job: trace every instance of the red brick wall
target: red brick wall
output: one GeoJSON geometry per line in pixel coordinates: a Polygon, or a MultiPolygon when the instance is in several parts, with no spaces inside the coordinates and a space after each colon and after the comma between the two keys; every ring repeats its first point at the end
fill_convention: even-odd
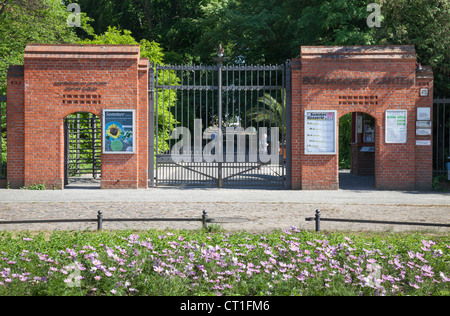
{"type": "MultiPolygon", "coordinates": [[[[134,109],[136,117],[136,154],[102,154],[102,188],[146,188],[148,177],[148,60],[139,59],[139,46],[30,45],[26,47],[24,68],[11,68],[8,74],[8,179],[12,187],[45,182],[48,187],[62,188],[64,184],[64,138],[63,121],[66,116],[75,112],[90,112],[101,117],[103,109],[134,109]],[[63,82],[81,83],[100,82],[107,84],[95,84],[96,91],[67,91],[68,85],[63,82]]],[[[432,107],[432,74],[428,72],[416,73],[414,48],[410,46],[389,47],[302,47],[301,58],[292,61],[292,189],[339,189],[338,155],[304,155],[304,110],[336,110],[338,118],[347,113],[354,112],[366,113],[375,118],[375,182],[378,189],[430,189],[432,177],[432,146],[416,146],[416,140],[431,140],[431,136],[415,136],[416,111],[418,106],[432,107]],[[384,123],[386,109],[406,109],[408,117],[408,134],[406,144],[386,144],[384,123]],[[368,78],[370,82],[306,84],[302,79],[306,76],[333,78],[368,78]],[[378,84],[372,81],[384,77],[401,77],[411,81],[378,84]],[[430,91],[429,97],[419,97],[419,87],[428,87],[430,91]]]]}
{"type": "MultiPolygon", "coordinates": [[[[146,61],[140,61],[139,46],[89,46],[67,45],[28,45],[25,51],[24,64],[24,83],[26,90],[24,101],[24,163],[23,181],[26,186],[38,183],[44,183],[50,188],[64,188],[64,134],[63,121],[66,116],[75,112],[90,112],[102,118],[102,109],[134,109],[137,117],[136,136],[137,145],[136,154],[102,154],[102,171],[101,188],[146,188],[147,172],[139,168],[139,164],[146,164],[147,128],[146,116],[148,105],[146,99],[146,89],[142,91],[144,87],[141,81],[146,80],[146,61]],[[137,69],[140,62],[144,66],[137,69]],[[81,90],[70,91],[74,87],[81,90]]],[[[20,164],[20,158],[16,159],[8,154],[8,173],[10,159],[16,164],[20,164]]],[[[8,100],[15,94],[8,90],[8,100]]],[[[8,137],[15,132],[8,129],[8,137]]],[[[14,107],[8,106],[11,112],[14,107]]]]}
{"type": "MultiPolygon", "coordinates": [[[[433,160],[432,145],[424,145],[426,146],[416,146],[416,154],[415,158],[416,168],[416,189],[423,190],[431,190],[433,174],[433,160]]],[[[416,85],[418,91],[420,88],[427,88],[429,92],[427,97],[420,96],[417,90],[414,95],[416,107],[430,107],[430,115],[433,119],[433,77],[430,68],[424,66],[423,70],[418,72],[416,76],[416,85]]],[[[432,144],[432,136],[426,136],[416,135],[416,140],[428,141],[432,144]]]]}
{"type": "MultiPolygon", "coordinates": [[[[336,110],[338,117],[350,112],[364,112],[375,118],[375,184],[378,189],[431,189],[431,173],[428,167],[431,163],[431,146],[416,148],[415,126],[418,89],[416,80],[415,53],[412,46],[389,47],[302,47],[301,58],[293,61],[292,78],[292,162],[293,176],[292,183],[294,189],[338,189],[338,155],[304,155],[304,111],[313,109],[318,110],[336,110]],[[385,113],[386,109],[398,109],[407,110],[407,142],[403,144],[385,144],[385,113]],[[361,81],[350,84],[326,83],[307,84],[303,81],[305,76],[331,78],[370,78],[368,82],[361,81]],[[389,84],[381,84],[372,80],[385,77],[390,78],[405,77],[413,82],[398,80],[389,84]],[[425,163],[426,167],[416,167],[419,161],[425,163]]],[[[420,101],[432,107],[432,98],[420,101]]]]}
{"type": "Polygon", "coordinates": [[[8,160],[7,169],[7,180],[11,188],[21,188],[24,184],[24,153],[25,149],[24,144],[24,80],[23,73],[24,71],[22,66],[10,66],[8,70],[7,79],[7,141],[7,156],[8,160]]]}

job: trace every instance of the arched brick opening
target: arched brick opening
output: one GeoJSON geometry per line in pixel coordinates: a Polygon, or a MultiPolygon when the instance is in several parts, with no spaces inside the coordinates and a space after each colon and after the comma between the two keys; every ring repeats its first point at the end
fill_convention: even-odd
{"type": "Polygon", "coordinates": [[[305,115],[313,111],[336,111],[338,118],[348,112],[367,113],[375,119],[375,159],[376,189],[410,190],[419,189],[431,190],[432,174],[432,135],[416,134],[417,110],[424,108],[432,112],[432,73],[429,69],[423,70],[416,69],[416,56],[414,46],[305,46],[301,48],[301,57],[292,61],[292,189],[331,190],[339,189],[338,167],[339,163],[337,154],[307,153],[305,149],[307,145],[305,115]],[[396,111],[401,112],[403,122],[395,126],[387,124],[387,114],[396,111]]]}
{"type": "Polygon", "coordinates": [[[374,189],[376,181],[376,154],[380,139],[377,135],[381,129],[381,123],[374,117],[375,113],[369,114],[366,108],[364,111],[347,112],[341,111],[338,124],[338,131],[339,179],[339,189],[352,189],[359,190],[374,189]]]}
{"type": "Polygon", "coordinates": [[[67,116],[76,112],[90,112],[102,118],[102,111],[107,109],[122,110],[133,110],[136,114],[136,129],[137,139],[135,152],[128,154],[101,154],[102,166],[101,188],[147,188],[148,174],[148,59],[141,59],[139,45],[48,45],[30,44],[25,48],[24,65],[20,72],[10,68],[8,75],[8,97],[7,106],[11,127],[11,146],[8,146],[8,159],[11,159],[11,167],[8,167],[8,179],[13,187],[29,186],[35,184],[45,184],[47,188],[63,189],[65,182],[65,144],[64,121],[67,116]]]}
{"type": "Polygon", "coordinates": [[[99,116],[89,112],[82,111],[69,114],[63,119],[64,129],[64,185],[71,187],[100,187],[101,169],[101,120],[99,116]]]}

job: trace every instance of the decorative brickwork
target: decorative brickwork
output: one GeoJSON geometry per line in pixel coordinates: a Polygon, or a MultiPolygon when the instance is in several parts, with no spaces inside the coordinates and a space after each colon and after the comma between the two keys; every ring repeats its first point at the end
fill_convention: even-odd
{"type": "MultiPolygon", "coordinates": [[[[8,140],[8,181],[12,188],[44,183],[50,188],[64,188],[64,117],[75,112],[90,112],[102,118],[103,109],[131,109],[135,111],[135,154],[102,154],[101,188],[147,188],[149,152],[152,147],[149,140],[148,60],[140,58],[139,46],[28,45],[25,51],[24,66],[11,66],[8,72],[7,108],[8,140]]],[[[374,165],[375,184],[378,189],[421,190],[431,189],[432,179],[432,135],[416,135],[417,107],[429,108],[432,118],[433,78],[431,71],[427,68],[417,70],[414,46],[373,46],[323,47],[307,46],[301,48],[301,58],[292,60],[292,189],[338,189],[338,147],[337,154],[305,154],[305,110],[336,110],[336,133],[340,116],[349,113],[367,113],[375,119],[374,159],[372,154],[360,154],[360,146],[353,146],[355,157],[361,155],[368,159],[359,161],[359,169],[364,163],[374,165]],[[386,110],[407,110],[406,143],[386,143],[386,110]]]]}
{"type": "Polygon", "coordinates": [[[63,121],[66,116],[75,112],[90,112],[102,118],[102,109],[134,109],[136,113],[136,133],[137,147],[136,154],[102,154],[102,171],[101,188],[147,188],[147,119],[148,105],[146,84],[148,60],[140,60],[140,46],[27,45],[25,52],[23,72],[21,76],[11,67],[8,76],[8,179],[12,187],[44,183],[50,188],[64,188],[64,138],[63,121]],[[23,94],[24,86],[27,93],[23,94]]]}
{"type": "Polygon", "coordinates": [[[362,47],[358,46],[342,47],[301,47],[301,58],[293,61],[292,78],[292,185],[294,189],[338,189],[338,155],[304,155],[304,110],[336,110],[338,117],[350,112],[366,113],[375,118],[375,184],[377,189],[395,189],[402,190],[431,189],[432,175],[432,155],[431,136],[416,136],[416,124],[417,106],[429,107],[432,112],[432,74],[428,71],[416,73],[416,58],[413,46],[378,46],[362,47]],[[407,142],[393,144],[385,142],[385,110],[407,110],[407,142]],[[428,97],[419,96],[419,88],[424,86],[429,89],[428,97]],[[431,144],[424,146],[416,146],[416,140],[428,140],[431,144]]]}

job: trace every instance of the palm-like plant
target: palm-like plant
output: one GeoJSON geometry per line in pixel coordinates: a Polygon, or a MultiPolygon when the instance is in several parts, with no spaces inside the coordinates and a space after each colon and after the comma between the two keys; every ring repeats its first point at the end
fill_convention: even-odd
{"type": "Polygon", "coordinates": [[[262,106],[254,106],[246,113],[250,120],[259,123],[265,123],[269,126],[274,127],[280,127],[280,128],[285,126],[285,92],[286,91],[282,90],[281,95],[282,99],[282,103],[278,102],[275,98],[268,93],[266,93],[258,99],[258,102],[262,104],[262,106]]]}

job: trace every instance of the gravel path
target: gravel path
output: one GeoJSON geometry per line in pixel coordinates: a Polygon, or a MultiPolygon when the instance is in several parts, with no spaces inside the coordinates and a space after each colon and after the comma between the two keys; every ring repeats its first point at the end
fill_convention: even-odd
{"type": "MultiPolygon", "coordinates": [[[[307,191],[212,189],[168,189],[162,188],[143,190],[103,190],[86,188],[54,191],[36,191],[0,189],[0,226],[0,230],[28,230],[32,231],[61,229],[78,230],[96,230],[96,222],[71,223],[21,224],[7,225],[1,221],[51,219],[96,219],[98,210],[102,210],[104,219],[113,218],[200,218],[203,210],[207,211],[208,217],[220,222],[227,220],[219,225],[225,230],[231,232],[244,230],[251,232],[268,232],[275,229],[284,229],[292,226],[307,230],[314,230],[314,222],[305,221],[305,217],[313,217],[316,209],[320,209],[322,218],[336,218],[450,224],[450,197],[449,193],[419,192],[402,192],[369,190],[307,191]]],[[[403,225],[353,223],[321,222],[321,231],[384,231],[388,232],[415,231],[449,233],[450,229],[446,227],[435,227],[403,225]]],[[[153,228],[166,229],[201,229],[201,222],[166,221],[162,222],[105,222],[102,229],[134,229],[138,230],[153,228]]]]}

